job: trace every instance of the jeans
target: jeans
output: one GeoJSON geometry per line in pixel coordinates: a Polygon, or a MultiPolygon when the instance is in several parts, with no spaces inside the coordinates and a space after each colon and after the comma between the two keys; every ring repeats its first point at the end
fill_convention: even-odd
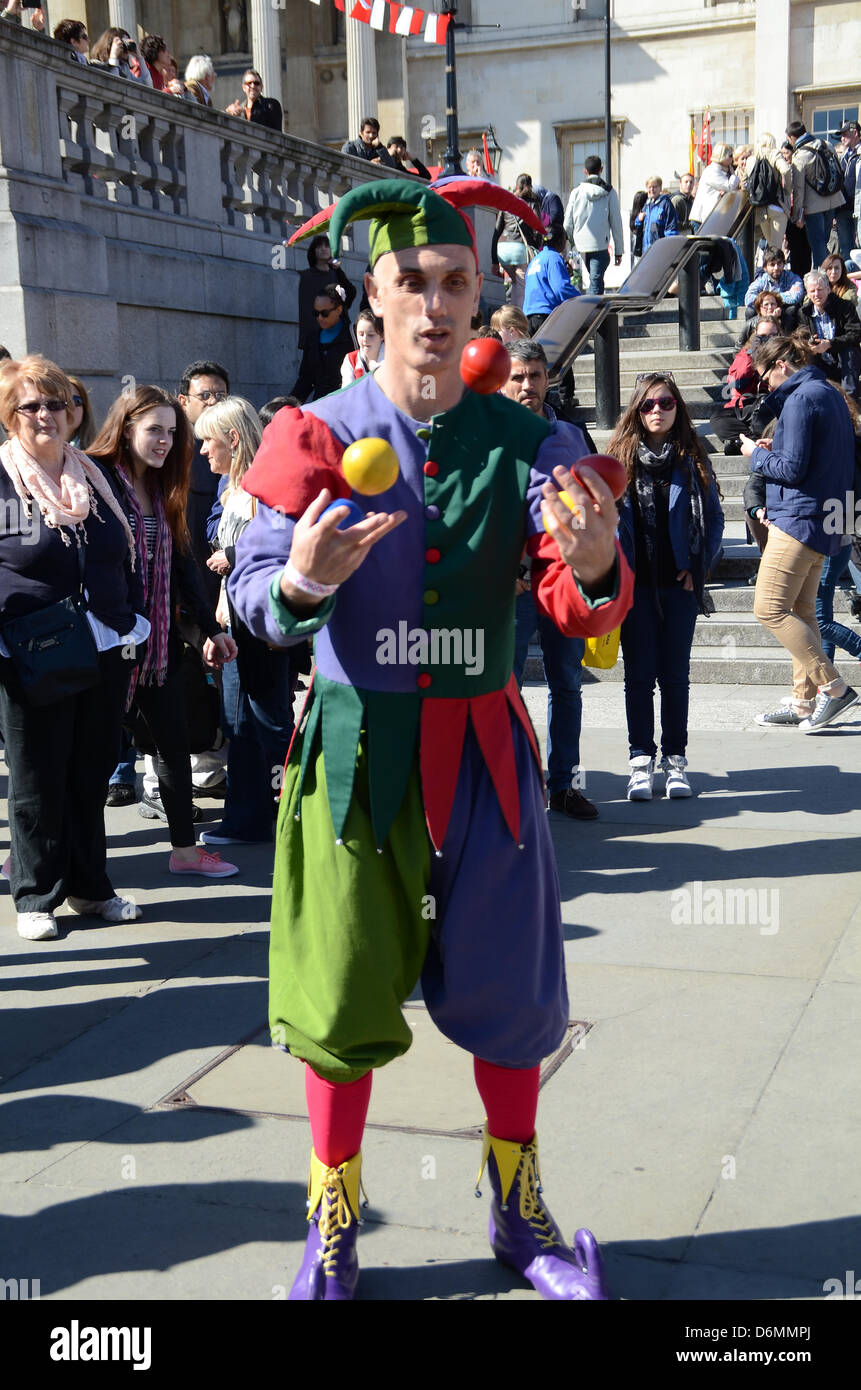
{"type": "Polygon", "coordinates": [[[136,764],[137,752],[132,739],[124,727],[122,731],[121,744],[119,755],[120,759],[110,778],[109,785],[113,786],[122,785],[135,787],[136,783],[136,764]]]}
{"type": "Polygon", "coordinates": [[[122,718],[131,667],[118,647],[99,655],[100,681],[96,686],[44,707],[31,706],[22,696],[10,660],[0,660],[0,718],[9,773],[10,883],[17,912],[52,912],[69,896],[102,902],[115,895],[106,868],[104,806],[110,773],[118,756],[122,718]]]}
{"type": "Polygon", "coordinates": [[[630,757],[645,756],[655,758],[657,750],[654,739],[654,692],[656,680],[661,694],[661,751],[664,756],[684,756],[686,750],[690,676],[690,656],[698,610],[695,594],[680,588],[660,589],[658,593],[663,614],[661,618],[651,589],[635,585],[633,606],[621,627],[621,644],[624,662],[624,686],[630,757]]]}
{"type": "Polygon", "coordinates": [[[225,733],[229,739],[227,766],[227,786],[221,827],[216,833],[241,840],[264,841],[271,838],[280,775],[292,737],[294,725],[292,707],[295,679],[289,650],[270,652],[269,662],[273,677],[271,688],[252,697],[242,688],[236,661],[225,665],[222,672],[222,700],[225,733]]]}
{"type": "Polygon", "coordinates": [[[861,636],[841,623],[834,621],[833,610],[835,590],[840,579],[849,567],[852,546],[845,546],[833,556],[827,557],[823,568],[816,599],[816,616],[824,655],[833,661],[836,645],[854,657],[861,660],[861,636]]]}
{"type": "Polygon", "coordinates": [[[845,206],[836,210],[835,217],[839,248],[839,255],[847,262],[851,251],[859,245],[857,222],[851,207],[845,206]]]}
{"type": "Polygon", "coordinates": [[[604,277],[610,262],[610,254],[608,249],[603,251],[589,251],[581,253],[581,258],[587,268],[589,276],[589,284],[588,293],[594,295],[604,295],[604,277]]]}
{"type": "Polygon", "coordinates": [[[548,686],[548,732],[547,747],[548,779],[547,788],[549,796],[568,790],[572,785],[574,772],[579,768],[580,752],[579,746],[582,714],[582,660],[585,649],[584,639],[565,637],[550,619],[536,610],[531,591],[518,595],[516,607],[514,674],[520,686],[527,653],[529,640],[537,624],[548,686]]]}
{"type": "Polygon", "coordinates": [[[815,268],[819,268],[828,254],[827,246],[834,214],[832,210],[805,214],[804,225],[811,253],[812,263],[815,268]]]}

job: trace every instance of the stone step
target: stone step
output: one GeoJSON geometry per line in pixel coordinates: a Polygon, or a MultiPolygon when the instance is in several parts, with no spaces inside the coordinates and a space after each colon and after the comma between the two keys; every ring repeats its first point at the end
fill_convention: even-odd
{"type": "MultiPolygon", "coordinates": [[[[752,611],[717,615],[698,619],[694,640],[694,652],[700,649],[700,655],[708,655],[709,648],[720,647],[730,653],[734,647],[742,648],[775,647],[780,645],[777,640],[754,616],[752,611]]],[[[848,613],[844,613],[841,620],[849,630],[858,633],[859,625],[848,613]]],[[[754,589],[750,587],[751,605],[753,600],[754,589]]]]}
{"type": "MultiPolygon", "coordinates": [[[[715,622],[718,616],[731,613],[752,613],[754,589],[745,583],[713,583],[708,586],[708,591],[715,605],[716,613],[709,621],[715,622]]],[[[850,605],[855,590],[838,587],[834,596],[834,610],[848,626],[854,626],[855,622],[850,613],[850,605]]]]}
{"type": "MultiPolygon", "coordinates": [[[[698,654],[695,648],[692,654],[690,668],[691,683],[746,685],[784,685],[789,692],[792,681],[792,665],[789,653],[780,647],[756,647],[736,648],[731,656],[721,656],[718,651],[705,655],[698,654]]],[[[613,669],[606,671],[593,670],[592,675],[599,681],[623,682],[624,668],[621,658],[613,669]]]]}

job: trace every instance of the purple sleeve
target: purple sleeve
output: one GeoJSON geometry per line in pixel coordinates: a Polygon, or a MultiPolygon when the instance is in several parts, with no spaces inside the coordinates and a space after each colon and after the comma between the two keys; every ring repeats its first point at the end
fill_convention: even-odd
{"type": "Polygon", "coordinates": [[[556,421],[553,431],[541,444],[532,466],[527,492],[527,502],[529,513],[527,524],[527,536],[545,533],[541,512],[542,484],[546,481],[553,481],[552,472],[553,468],[560,465],[567,468],[591,452],[582,433],[576,426],[564,421],[556,421]]]}
{"type": "Polygon", "coordinates": [[[290,624],[285,610],[281,623],[271,596],[272,582],[277,580],[289,556],[295,520],[258,502],[257,514],[243,530],[236,544],[236,565],[228,580],[228,596],[239,617],[255,636],[279,646],[286,647],[305,639],[327,621],[334,605],[324,601],[317,616],[290,624]],[[285,619],[292,630],[286,631],[285,619]]]}

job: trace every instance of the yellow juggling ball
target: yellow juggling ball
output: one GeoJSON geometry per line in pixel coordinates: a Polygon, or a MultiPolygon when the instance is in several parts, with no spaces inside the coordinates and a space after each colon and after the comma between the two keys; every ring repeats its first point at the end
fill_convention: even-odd
{"type": "Polygon", "coordinates": [[[342,458],[342,466],[345,479],[355,492],[365,495],[375,495],[386,491],[393,486],[399,475],[399,464],[397,456],[390,444],[382,438],[368,437],[357,440],[346,448],[342,458]]]}

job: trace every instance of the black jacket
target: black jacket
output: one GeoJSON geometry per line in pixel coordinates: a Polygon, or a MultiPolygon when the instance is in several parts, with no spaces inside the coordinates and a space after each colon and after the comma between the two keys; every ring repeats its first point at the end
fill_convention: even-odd
{"type": "Polygon", "coordinates": [[[279,102],[273,98],[258,96],[252,106],[249,119],[251,123],[258,124],[273,130],[283,133],[283,117],[282,108],[279,102]]]}
{"type": "MultiPolygon", "coordinates": [[[[824,306],[824,313],[834,320],[835,332],[832,342],[834,352],[838,353],[850,347],[858,347],[861,342],[861,321],[853,304],[830,292],[824,306]]],[[[815,308],[810,300],[805,300],[800,309],[799,318],[799,328],[813,336],[817,336],[814,320],[815,308]]]]}
{"type": "Polygon", "coordinates": [[[393,168],[399,168],[383,144],[367,147],[359,137],[358,139],[345,142],[340,152],[371,162],[379,158],[381,165],[393,168]]]}
{"type": "Polygon", "coordinates": [[[315,334],[317,323],[314,313],[314,299],[333,283],[342,287],[345,292],[343,319],[347,319],[349,310],[356,297],[357,290],[345,273],[341,265],[324,271],[310,265],[308,270],[300,272],[298,309],[299,315],[299,348],[304,349],[315,334]]]}
{"type": "Polygon", "coordinates": [[[344,357],[355,347],[348,322],[342,314],[340,322],[340,333],[330,343],[322,344],[319,329],[308,341],[303,354],[299,375],[290,392],[303,404],[313,396],[314,400],[341,389],[341,367],[344,357]]]}

